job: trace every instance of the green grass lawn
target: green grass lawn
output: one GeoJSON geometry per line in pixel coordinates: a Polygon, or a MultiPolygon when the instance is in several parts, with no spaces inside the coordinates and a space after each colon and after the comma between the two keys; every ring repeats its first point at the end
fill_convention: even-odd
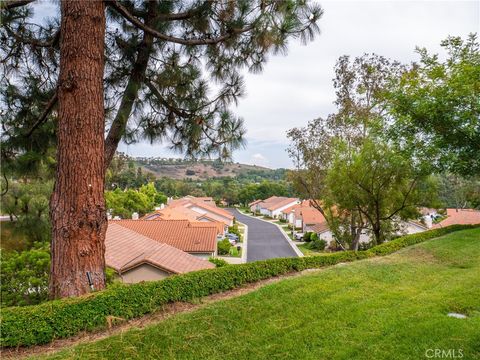
{"type": "Polygon", "coordinates": [[[321,254],[322,252],[310,249],[309,247],[308,249],[308,243],[303,243],[305,244],[301,244],[297,245],[298,249],[306,256],[311,256],[321,254]]]}
{"type": "Polygon", "coordinates": [[[393,255],[338,266],[298,277],[283,280],[242,296],[208,305],[196,311],[181,314],[141,330],[134,330],[99,341],[70,348],[52,357],[60,359],[305,359],[426,359],[427,349],[461,350],[464,359],[480,359],[480,228],[458,232],[405,249],[393,255]],[[467,320],[447,317],[447,312],[458,312],[468,315],[467,320]]]}

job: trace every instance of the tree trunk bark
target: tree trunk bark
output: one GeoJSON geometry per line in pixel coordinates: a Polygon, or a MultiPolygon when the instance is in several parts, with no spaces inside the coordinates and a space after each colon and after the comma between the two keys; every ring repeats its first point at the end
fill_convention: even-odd
{"type": "Polygon", "coordinates": [[[57,169],[54,189],[50,202],[50,213],[52,225],[50,296],[56,298],[82,295],[93,290],[105,288],[105,247],[104,243],[107,223],[103,190],[104,186],[104,130],[105,126],[103,89],[104,57],[105,13],[104,2],[100,0],[90,1],[64,0],[61,5],[60,71],[58,97],[57,169]]]}

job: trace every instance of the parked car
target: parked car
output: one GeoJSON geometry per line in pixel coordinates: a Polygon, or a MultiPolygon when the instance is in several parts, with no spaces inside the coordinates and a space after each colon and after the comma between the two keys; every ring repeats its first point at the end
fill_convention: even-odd
{"type": "Polygon", "coordinates": [[[239,238],[236,234],[230,233],[226,233],[225,236],[226,238],[237,241],[239,240],[239,238]]]}
{"type": "Polygon", "coordinates": [[[304,233],[295,233],[295,235],[294,236],[297,241],[302,241],[304,236],[304,233]]]}
{"type": "Polygon", "coordinates": [[[232,246],[236,245],[236,240],[232,239],[228,239],[230,243],[232,246]]]}

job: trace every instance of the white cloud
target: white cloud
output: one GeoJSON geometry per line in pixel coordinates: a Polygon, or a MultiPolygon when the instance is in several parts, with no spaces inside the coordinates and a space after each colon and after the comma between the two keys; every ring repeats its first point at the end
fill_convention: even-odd
{"type": "Polygon", "coordinates": [[[269,165],[269,161],[266,157],[259,153],[258,153],[251,155],[251,164],[253,164],[259,166],[263,166],[268,167],[269,165]]]}

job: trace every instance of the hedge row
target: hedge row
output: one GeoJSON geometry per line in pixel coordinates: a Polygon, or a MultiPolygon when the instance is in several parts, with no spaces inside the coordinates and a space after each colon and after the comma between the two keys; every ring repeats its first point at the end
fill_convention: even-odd
{"type": "Polygon", "coordinates": [[[1,334],[0,345],[5,347],[26,346],[48,343],[55,339],[71,337],[85,331],[91,331],[104,328],[113,321],[121,319],[132,319],[157,310],[164,304],[179,301],[190,301],[194,299],[236,288],[248,283],[306,269],[317,268],[370,257],[389,254],[402,248],[411,245],[458,230],[471,228],[474,226],[461,226],[457,225],[402,237],[364,251],[354,252],[348,251],[301,258],[278,258],[233,266],[229,266],[172,276],[161,281],[140,283],[127,286],[123,285],[81,297],[51,301],[33,306],[3,308],[0,328],[1,334]]]}

